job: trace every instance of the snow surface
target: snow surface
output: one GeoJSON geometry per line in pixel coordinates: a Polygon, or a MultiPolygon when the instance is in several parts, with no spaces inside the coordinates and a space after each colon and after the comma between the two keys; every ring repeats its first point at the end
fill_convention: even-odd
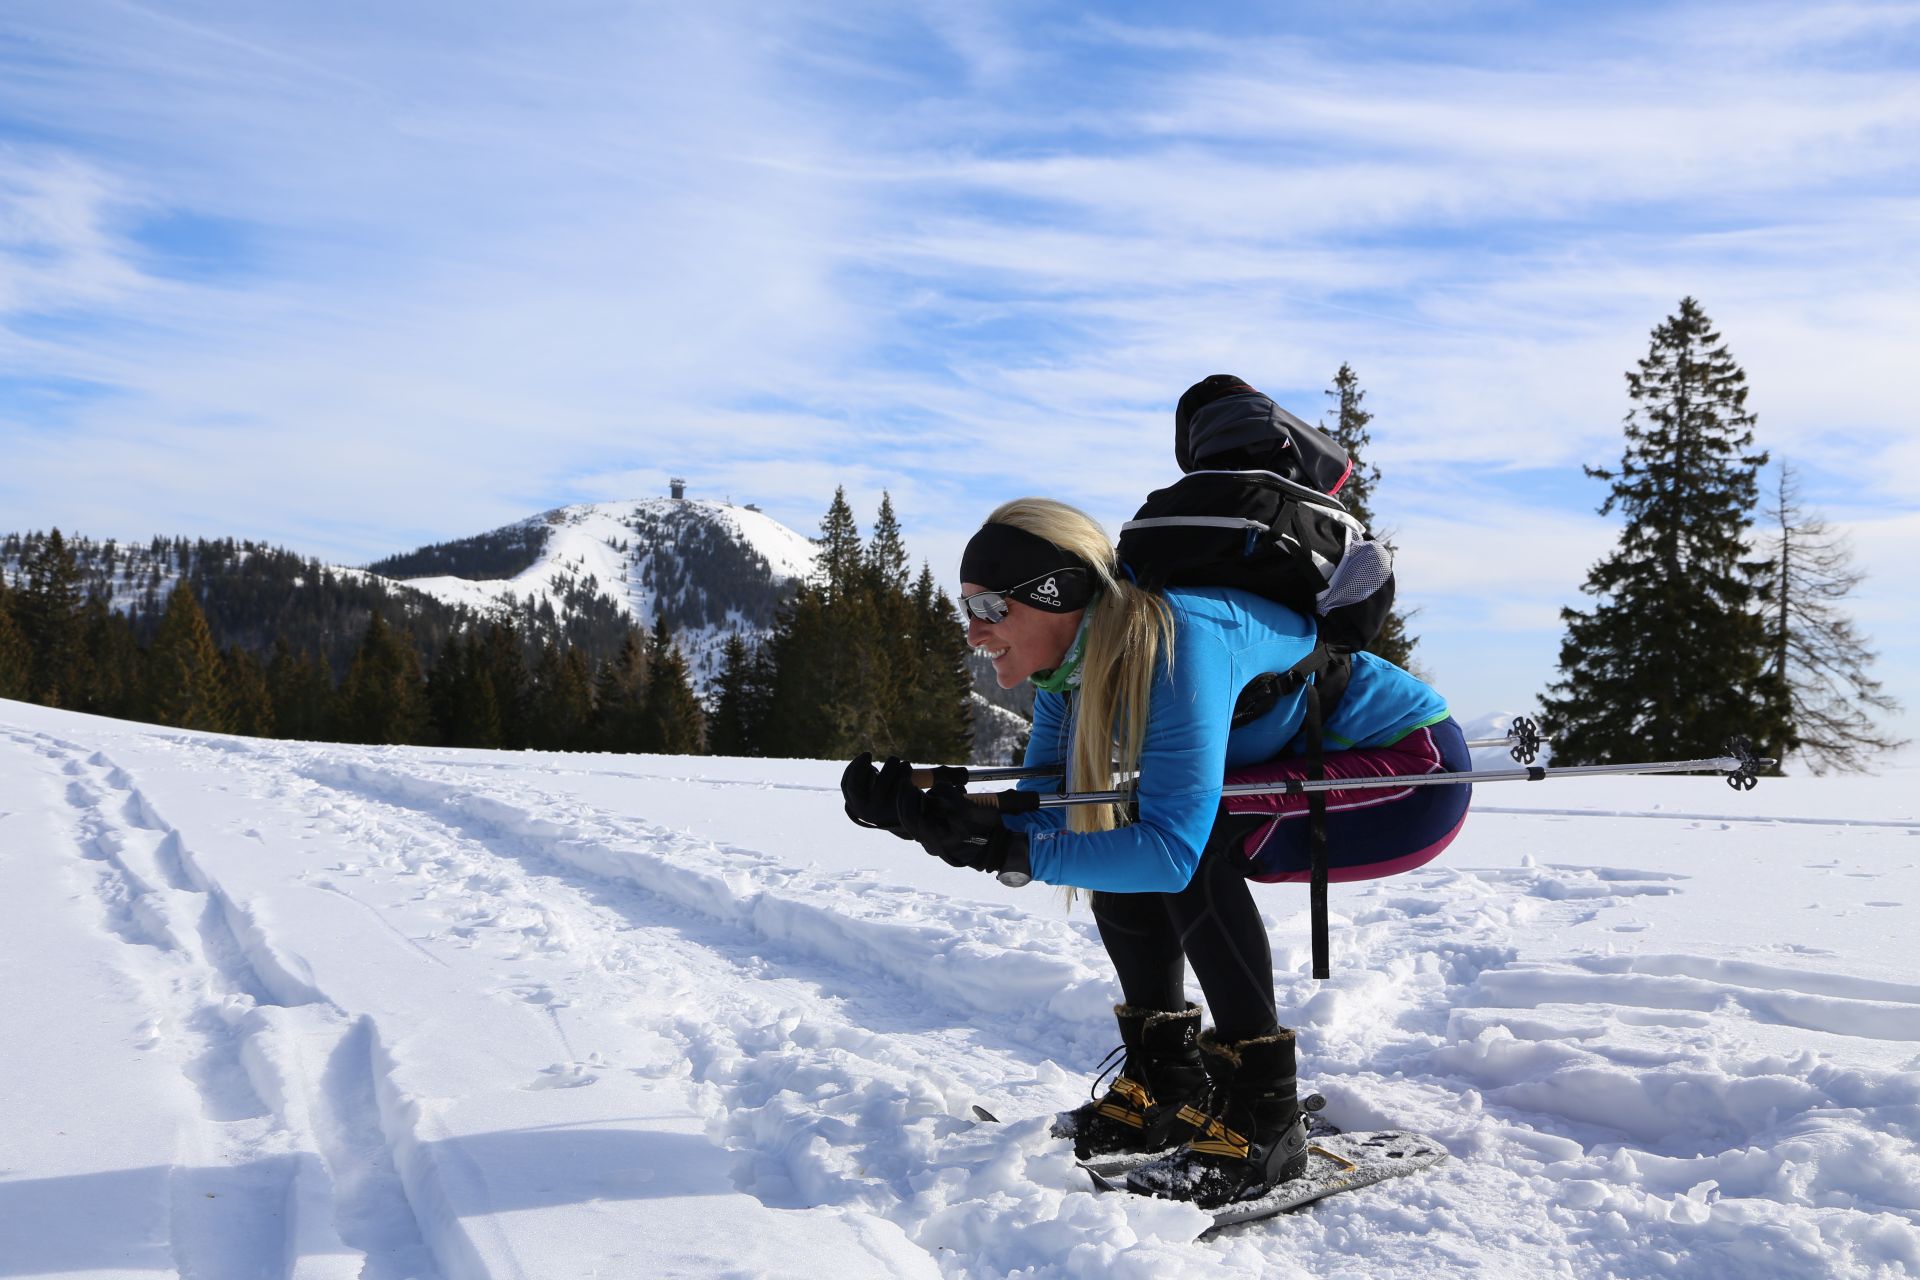
{"type": "Polygon", "coordinates": [[[1308,979],[1303,892],[1263,886],[1284,1008],[1302,1036],[1303,1074],[1346,1127],[1410,1126],[1438,1137],[1455,1157],[1430,1173],[1342,1196],[1297,1215],[1196,1240],[1205,1218],[1182,1206],[1091,1194],[1045,1123],[1086,1095],[1087,1074],[1111,1044],[1113,987],[1087,916],[1044,887],[1009,890],[842,819],[834,763],[528,754],[266,742],[169,731],[0,701],[0,1079],[0,1274],[332,1278],[775,1276],[1908,1276],[1920,1271],[1920,948],[1910,922],[1920,891],[1915,778],[1771,780],[1743,795],[1710,778],[1611,779],[1486,787],[1462,836],[1438,864],[1392,881],[1334,888],[1334,980],[1308,979]],[[1006,1123],[970,1124],[975,1101],[1006,1123]]]}

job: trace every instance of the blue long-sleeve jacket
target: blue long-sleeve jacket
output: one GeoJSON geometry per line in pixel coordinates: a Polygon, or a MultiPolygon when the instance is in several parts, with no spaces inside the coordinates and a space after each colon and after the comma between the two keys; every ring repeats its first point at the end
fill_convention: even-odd
{"type": "MultiPolygon", "coordinates": [[[[1171,670],[1162,662],[1152,687],[1137,789],[1139,820],[1109,832],[1076,833],[1066,830],[1064,808],[1008,817],[1008,824],[1029,833],[1032,874],[1044,882],[1112,892],[1175,892],[1189,884],[1217,816],[1225,771],[1269,760],[1295,749],[1305,716],[1305,688],[1286,696],[1264,716],[1235,730],[1229,726],[1241,690],[1260,674],[1285,671],[1312,650],[1315,624],[1287,606],[1246,592],[1227,588],[1172,588],[1164,594],[1174,614],[1175,640],[1171,670]]],[[[1364,652],[1355,656],[1349,687],[1322,733],[1327,749],[1384,746],[1448,716],[1447,704],[1434,690],[1391,663],[1364,652]]],[[[1068,759],[1072,722],[1069,696],[1037,692],[1026,764],[1057,764],[1068,759]]],[[[1023,780],[1024,789],[1051,791],[1060,785],[1058,777],[1023,780]]]]}

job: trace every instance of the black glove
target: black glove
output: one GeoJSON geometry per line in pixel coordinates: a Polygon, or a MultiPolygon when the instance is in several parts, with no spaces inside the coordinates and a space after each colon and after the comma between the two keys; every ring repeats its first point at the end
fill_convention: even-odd
{"type": "Polygon", "coordinates": [[[870,753],[863,753],[852,760],[843,774],[841,785],[847,816],[858,825],[888,831],[903,839],[911,838],[900,826],[898,815],[901,795],[906,792],[920,793],[910,783],[911,765],[896,757],[888,759],[883,767],[875,771],[870,753]]]}
{"type": "Polygon", "coordinates": [[[1010,854],[1017,852],[1020,868],[1025,868],[1026,834],[1006,828],[997,810],[971,803],[964,788],[947,783],[924,793],[911,788],[899,795],[898,818],[901,831],[953,867],[967,867],[997,875],[1006,868],[1010,854]]]}

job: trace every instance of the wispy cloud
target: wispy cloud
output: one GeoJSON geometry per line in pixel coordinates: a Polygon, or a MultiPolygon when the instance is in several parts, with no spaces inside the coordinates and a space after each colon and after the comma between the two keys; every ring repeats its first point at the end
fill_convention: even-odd
{"type": "MultiPolygon", "coordinates": [[[[1531,694],[1553,658],[1552,617],[1609,536],[1576,467],[1617,457],[1624,372],[1683,293],[1700,297],[1751,374],[1764,443],[1801,462],[1814,498],[1867,528],[1892,527],[1920,500],[1920,462],[1904,369],[1915,343],[1917,23],[1910,5],[1695,4],[1614,10],[1544,5],[1289,6],[1103,16],[1004,4],[653,7],[428,3],[267,9],[221,0],[150,6],[84,0],[10,16],[0,46],[0,499],[16,525],[258,534],[347,561],[477,530],[563,501],[658,492],[671,472],[811,530],[836,483],[865,511],[889,488],[918,553],[946,562],[983,511],[1013,493],[1057,492],[1115,523],[1171,472],[1169,406],[1205,372],[1237,371],[1313,418],[1334,369],[1350,360],[1370,391],[1383,516],[1399,527],[1439,674],[1482,697],[1531,694]],[[1467,544],[1497,556],[1499,579],[1457,569],[1467,544]]],[[[1908,679],[1920,704],[1920,655],[1888,650],[1908,679]]]]}

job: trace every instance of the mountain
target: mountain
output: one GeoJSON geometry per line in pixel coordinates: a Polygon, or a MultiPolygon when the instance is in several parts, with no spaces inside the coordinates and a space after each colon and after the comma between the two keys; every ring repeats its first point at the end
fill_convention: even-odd
{"type": "MultiPolygon", "coordinates": [[[[296,653],[320,655],[337,680],[345,673],[375,611],[411,634],[423,653],[433,654],[448,635],[474,619],[470,613],[359,570],[333,568],[284,548],[235,539],[154,538],[147,542],[99,541],[81,534],[61,535],[75,568],[77,592],[83,597],[98,597],[129,619],[136,639],[149,645],[174,587],[183,579],[191,581],[217,647],[238,647],[264,657],[282,640],[296,653]]],[[[15,587],[23,586],[31,565],[50,542],[51,534],[36,533],[0,535],[0,573],[15,587]]]]}
{"type": "MultiPolygon", "coordinates": [[[[230,539],[155,538],[145,543],[65,537],[80,572],[81,589],[131,617],[142,640],[148,640],[174,586],[184,577],[193,581],[218,646],[237,645],[263,654],[281,637],[298,651],[317,650],[342,674],[375,608],[411,631],[429,657],[448,632],[478,620],[511,621],[533,646],[554,638],[585,647],[596,661],[612,655],[631,626],[649,630],[660,617],[674,630],[698,687],[715,675],[727,635],[737,629],[752,642],[767,634],[793,586],[812,567],[813,542],[753,508],[712,501],[657,499],[561,507],[484,534],[389,557],[362,568],[331,566],[276,546],[230,539]]],[[[0,536],[0,572],[15,583],[46,534],[0,536]]]]}
{"type": "MultiPolygon", "coordinates": [[[[337,679],[344,675],[374,611],[409,633],[431,661],[449,635],[480,621],[512,622],[531,651],[553,639],[582,648],[596,663],[613,656],[630,628],[651,629],[662,618],[674,632],[697,692],[704,694],[719,671],[726,639],[737,630],[751,645],[767,637],[792,589],[813,567],[815,543],[751,506],[696,499],[658,499],[563,506],[495,530],[387,557],[360,568],[331,566],[282,548],[231,539],[157,538],[141,543],[67,536],[85,593],[98,594],[132,619],[139,641],[149,644],[171,590],[183,577],[193,582],[217,647],[238,646],[265,657],[282,638],[297,653],[320,653],[337,679]]],[[[1001,691],[984,664],[974,661],[976,763],[1005,763],[1024,736],[1031,690],[1001,691]]],[[[0,572],[16,584],[46,534],[0,536],[0,572]]]]}
{"type": "MultiPolygon", "coordinates": [[[[366,576],[481,616],[509,616],[558,628],[600,658],[628,624],[649,630],[663,616],[675,634],[699,692],[719,674],[725,642],[736,631],[753,644],[768,636],[794,584],[813,569],[816,544],[753,507],[684,497],[565,506],[475,537],[422,548],[370,564],[366,576]]],[[[1031,711],[1031,688],[1002,692],[993,679],[991,665],[972,658],[974,763],[1007,764],[1024,744],[1031,711]]]]}
{"type": "Polygon", "coordinates": [[[537,620],[604,658],[628,625],[650,630],[662,617],[674,632],[698,688],[717,676],[727,635],[737,631],[752,643],[767,635],[794,584],[813,568],[814,543],[754,508],[707,500],[661,498],[648,500],[565,506],[491,532],[375,561],[365,574],[479,616],[537,620]]]}
{"type": "Polygon", "coordinates": [[[1028,718],[991,701],[978,691],[976,679],[976,689],[971,696],[970,709],[973,734],[971,764],[996,766],[1022,763],[1031,724],[1028,718]]]}

